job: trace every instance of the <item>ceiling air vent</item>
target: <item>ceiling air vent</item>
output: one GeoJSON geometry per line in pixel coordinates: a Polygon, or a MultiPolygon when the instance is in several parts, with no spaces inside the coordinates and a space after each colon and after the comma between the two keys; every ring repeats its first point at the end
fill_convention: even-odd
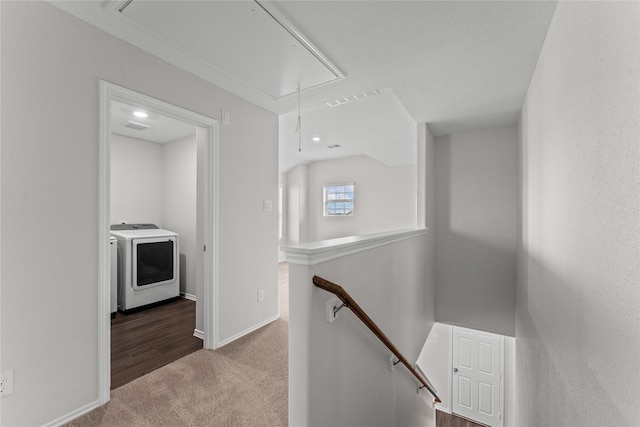
{"type": "Polygon", "coordinates": [[[338,144],[334,144],[334,145],[327,146],[327,148],[332,149],[339,148],[342,146],[338,144]]]}
{"type": "Polygon", "coordinates": [[[148,125],[132,121],[128,121],[128,122],[122,124],[122,126],[136,130],[140,130],[139,131],[147,129],[151,127],[148,125]]]}
{"type": "Polygon", "coordinates": [[[364,92],[356,94],[346,97],[337,99],[333,101],[330,101],[326,103],[329,107],[334,107],[342,105],[360,100],[372,96],[380,95],[380,91],[378,89],[368,92],[364,92]]]}

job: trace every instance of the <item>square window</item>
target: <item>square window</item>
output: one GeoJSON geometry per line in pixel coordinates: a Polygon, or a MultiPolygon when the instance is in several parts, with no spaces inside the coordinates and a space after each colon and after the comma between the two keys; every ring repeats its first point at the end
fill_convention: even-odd
{"type": "Polygon", "coordinates": [[[349,217],[354,217],[354,190],[355,184],[324,185],[323,189],[323,216],[349,217]]]}

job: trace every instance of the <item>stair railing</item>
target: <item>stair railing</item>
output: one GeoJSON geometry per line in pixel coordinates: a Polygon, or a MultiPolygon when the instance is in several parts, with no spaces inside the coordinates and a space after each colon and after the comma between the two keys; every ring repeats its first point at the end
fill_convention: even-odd
{"type": "Polygon", "coordinates": [[[436,392],[429,384],[414,368],[393,344],[377,325],[344,289],[339,285],[317,276],[313,276],[313,284],[317,287],[335,295],[342,301],[342,305],[338,308],[334,308],[334,314],[343,307],[350,309],[368,328],[394,355],[399,360],[393,364],[396,364],[401,362],[422,385],[418,389],[426,388],[434,398],[435,403],[441,402],[436,392]]]}

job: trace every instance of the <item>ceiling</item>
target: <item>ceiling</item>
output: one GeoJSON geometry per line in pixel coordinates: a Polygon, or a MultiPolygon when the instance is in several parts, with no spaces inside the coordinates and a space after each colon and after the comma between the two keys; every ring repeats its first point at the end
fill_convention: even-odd
{"type": "Polygon", "coordinates": [[[99,1],[54,1],[50,3],[116,36],[281,116],[281,167],[300,161],[307,162],[338,155],[365,154],[395,165],[402,156],[393,153],[415,150],[416,123],[427,122],[435,136],[515,125],[534,69],[556,6],[556,2],[537,1],[148,1],[99,1]],[[298,134],[289,130],[296,127],[300,101],[302,129],[302,152],[298,151],[298,134]],[[352,102],[332,108],[327,104],[346,99],[352,102]],[[317,134],[323,139],[317,144],[308,139],[317,134]],[[326,145],[342,144],[339,149],[329,150],[326,145]],[[381,94],[370,97],[360,96],[376,92],[381,94]]]}
{"type": "Polygon", "coordinates": [[[301,133],[296,132],[298,111],[281,114],[279,123],[280,137],[280,145],[279,158],[281,171],[287,171],[299,163],[309,163],[315,161],[361,155],[364,154],[386,165],[395,166],[416,163],[417,137],[416,124],[390,89],[386,88],[353,98],[348,103],[343,98],[341,104],[336,104],[335,99],[330,107],[326,103],[305,109],[301,116],[301,133]],[[297,148],[302,141],[300,152],[297,148]],[[320,139],[316,143],[313,138],[320,139]]]}
{"type": "Polygon", "coordinates": [[[112,100],[111,103],[111,133],[158,143],[166,143],[184,138],[196,134],[196,126],[162,115],[150,110],[144,106],[135,106],[112,100]],[[146,117],[138,117],[133,114],[136,112],[146,113],[146,117]]]}

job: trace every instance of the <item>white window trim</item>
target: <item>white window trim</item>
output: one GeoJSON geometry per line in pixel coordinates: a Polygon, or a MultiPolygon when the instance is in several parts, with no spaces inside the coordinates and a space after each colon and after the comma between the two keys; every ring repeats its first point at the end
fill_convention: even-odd
{"type": "Polygon", "coordinates": [[[348,182],[350,183],[345,183],[327,184],[323,185],[322,198],[323,196],[323,217],[328,218],[349,218],[354,217],[355,209],[355,203],[356,199],[355,194],[355,182],[348,182]],[[350,214],[329,214],[327,208],[328,201],[327,198],[327,187],[338,187],[341,186],[353,186],[353,198],[344,201],[353,202],[353,207],[350,214]]]}

